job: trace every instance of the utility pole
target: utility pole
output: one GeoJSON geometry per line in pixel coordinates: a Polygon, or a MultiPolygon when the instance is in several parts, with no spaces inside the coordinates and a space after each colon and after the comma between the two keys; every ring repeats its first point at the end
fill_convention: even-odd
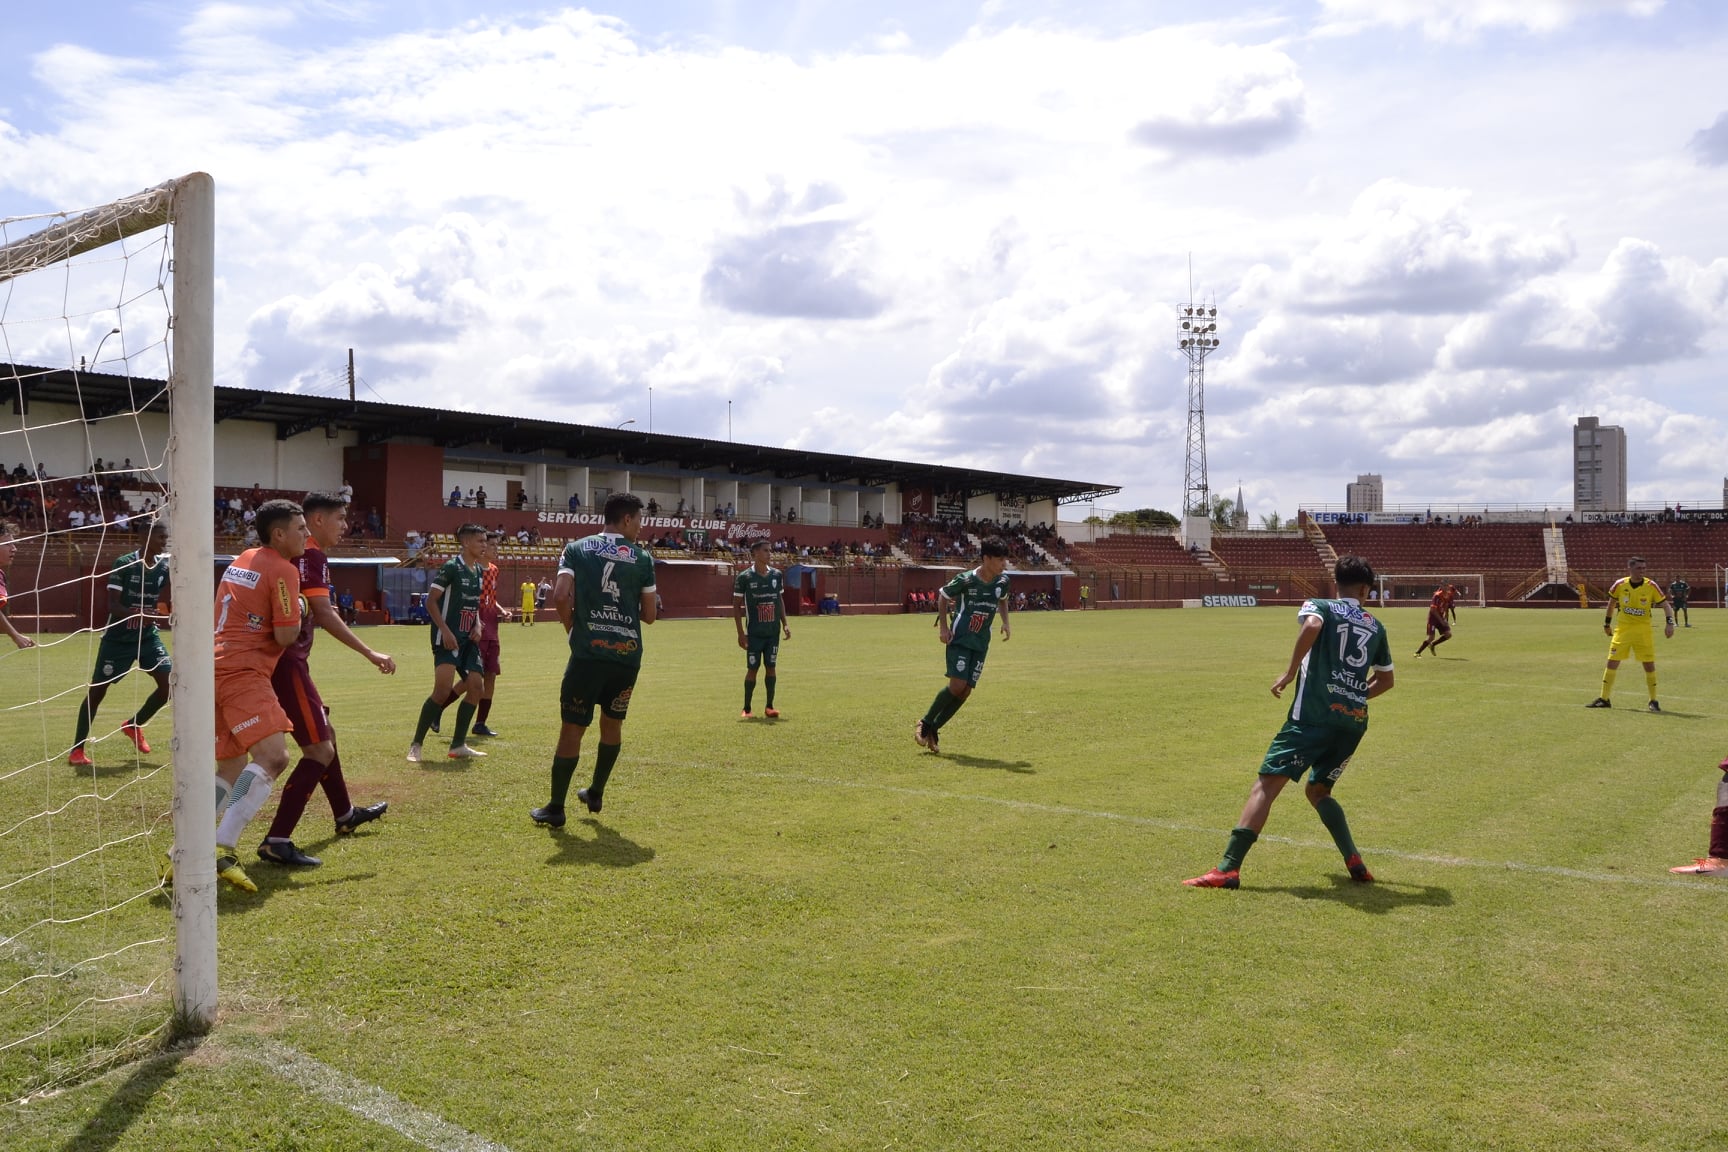
{"type": "Polygon", "coordinates": [[[350,402],[354,403],[356,399],[356,384],[354,351],[351,347],[348,351],[347,383],[350,402]]]}

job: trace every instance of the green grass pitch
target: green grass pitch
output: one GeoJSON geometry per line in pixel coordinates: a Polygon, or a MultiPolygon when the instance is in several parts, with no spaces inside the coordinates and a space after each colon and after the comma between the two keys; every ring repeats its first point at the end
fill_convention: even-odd
{"type": "MultiPolygon", "coordinates": [[[[0,1145],[8,1149],[980,1149],[1727,1149],[1721,970],[1728,882],[1670,877],[1667,868],[1702,854],[1723,751],[1728,616],[1708,609],[1658,649],[1665,714],[1645,714],[1642,671],[1623,668],[1612,711],[1588,711],[1606,650],[1597,612],[1467,610],[1440,657],[1413,660],[1422,611],[1388,612],[1398,677],[1336,793],[1379,884],[1355,886],[1299,789],[1282,796],[1236,892],[1187,890],[1178,881],[1214,866],[1283,707],[1267,693],[1296,635],[1290,609],[1021,614],[934,757],[913,745],[912,727],[944,680],[930,617],[798,619],[781,651],[780,722],[739,722],[743,661],[729,620],[657,623],[603,815],[548,832],[526,818],[545,793],[564,640],[558,627],[504,628],[504,667],[485,761],[407,765],[402,758],[431,673],[422,629],[370,633],[404,668],[389,680],[325,637],[314,654],[357,801],[390,800],[386,819],[338,841],[318,795],[297,837],[324,867],[287,873],[252,861],[273,806],[255,820],[242,851],[261,892],[219,894],[224,1019],[205,1043],[77,1077],[81,1054],[122,1053],[162,1020],[160,995],[114,1020],[75,1014],[54,1040],[0,1051],[0,1093],[15,1101],[47,1076],[67,1084],[0,1111],[0,1145]],[[314,1088],[277,1069],[292,1049],[348,1086],[314,1088]],[[381,1122],[403,1115],[438,1119],[489,1145],[381,1122]]],[[[116,838],[147,830],[166,807],[167,776],[126,764],[118,735],[96,748],[107,803],[99,830],[86,801],[0,837],[0,911],[9,932],[40,915],[52,886],[25,879],[47,836],[116,838]]],[[[172,953],[159,943],[0,998],[0,1043],[35,1030],[47,1010],[160,976],[172,953]]],[[[76,693],[0,716],[15,765],[68,742],[76,693]]],[[[15,701],[67,690],[86,673],[87,644],[0,662],[15,701]]],[[[76,774],[59,761],[0,783],[0,830],[77,793],[76,774]]],[[[168,904],[149,896],[59,938],[110,945],[170,935],[168,904]]],[[[105,852],[115,893],[139,882],[166,828],[105,852]]],[[[0,949],[1,986],[58,952],[44,929],[0,949]]],[[[101,719],[117,726],[147,684],[137,676],[111,694],[101,719]]]]}

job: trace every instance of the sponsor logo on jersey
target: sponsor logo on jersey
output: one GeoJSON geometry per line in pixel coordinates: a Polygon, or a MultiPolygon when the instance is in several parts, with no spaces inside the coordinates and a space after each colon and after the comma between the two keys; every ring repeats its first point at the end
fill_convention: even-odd
{"type": "Polygon", "coordinates": [[[1341,714],[1350,719],[1366,723],[1367,718],[1367,709],[1365,705],[1353,708],[1333,701],[1329,706],[1329,711],[1341,714]]]}
{"type": "Polygon", "coordinates": [[[224,571],[223,582],[234,583],[250,589],[256,589],[262,578],[262,573],[236,565],[231,565],[224,571]]]}
{"type": "Polygon", "coordinates": [[[253,716],[232,727],[230,733],[237,734],[261,722],[261,716],[253,716]]]}
{"type": "Polygon", "coordinates": [[[592,649],[613,652],[622,655],[632,654],[639,650],[639,642],[634,639],[620,640],[616,641],[599,638],[591,638],[588,646],[592,649]]]}
{"type": "Polygon", "coordinates": [[[612,702],[610,706],[611,711],[622,713],[626,711],[633,694],[633,686],[623,690],[612,702]]]}
{"type": "Polygon", "coordinates": [[[639,554],[635,547],[622,540],[614,542],[602,536],[593,536],[579,542],[578,547],[587,554],[614,561],[633,562],[638,558],[639,554]]]}
{"type": "Polygon", "coordinates": [[[1257,598],[1251,595],[1207,595],[1202,598],[1202,606],[1207,607],[1258,607],[1257,598]]]}

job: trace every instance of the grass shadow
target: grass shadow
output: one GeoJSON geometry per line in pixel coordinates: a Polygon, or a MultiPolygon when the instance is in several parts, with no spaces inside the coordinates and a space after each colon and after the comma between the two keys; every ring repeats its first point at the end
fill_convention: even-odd
{"type": "Polygon", "coordinates": [[[1348,905],[1360,911],[1375,914],[1384,914],[1403,907],[1451,907],[1454,903],[1450,889],[1438,886],[1391,882],[1377,880],[1371,884],[1358,884],[1344,876],[1330,876],[1330,886],[1300,885],[1245,889],[1292,896],[1301,900],[1329,900],[1348,905]]]}
{"type": "Polygon", "coordinates": [[[596,865],[606,867],[630,867],[649,862],[655,857],[654,849],[635,843],[597,820],[592,818],[582,820],[581,824],[592,828],[596,834],[593,839],[577,836],[562,828],[552,829],[550,835],[559,850],[546,861],[554,865],[596,865]]]}
{"type": "Polygon", "coordinates": [[[145,1111],[153,1097],[164,1088],[177,1072],[180,1062],[197,1048],[197,1041],[187,1041],[166,1052],[143,1060],[86,1121],[82,1127],[61,1146],[63,1152],[103,1152],[114,1147],[145,1111]]]}
{"type": "Polygon", "coordinates": [[[1029,760],[1010,761],[953,753],[936,753],[938,757],[964,767],[995,769],[1020,774],[1036,774],[1036,770],[1029,760]]]}
{"type": "Polygon", "coordinates": [[[163,767],[162,763],[144,760],[134,760],[130,762],[106,764],[98,763],[91,766],[71,768],[71,775],[81,778],[93,776],[102,779],[116,777],[142,771],[150,771],[163,767]]]}

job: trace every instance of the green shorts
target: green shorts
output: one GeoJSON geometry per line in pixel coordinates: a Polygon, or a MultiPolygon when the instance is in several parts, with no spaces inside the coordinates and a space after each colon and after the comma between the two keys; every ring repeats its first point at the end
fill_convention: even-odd
{"type": "Polygon", "coordinates": [[[1309,783],[1335,783],[1347,766],[1364,734],[1363,730],[1300,725],[1288,720],[1271,741],[1259,771],[1260,775],[1281,775],[1297,781],[1305,770],[1310,770],[1309,783]]]}
{"type": "Polygon", "coordinates": [[[747,668],[752,671],[756,670],[760,664],[765,664],[770,670],[777,666],[777,653],[780,636],[777,632],[769,636],[748,635],[746,651],[747,655],[747,668]]]}
{"type": "Polygon", "coordinates": [[[484,675],[484,661],[479,645],[464,636],[454,651],[448,649],[441,643],[433,646],[434,668],[444,665],[453,665],[456,669],[458,679],[465,679],[469,674],[484,675]]]}
{"type": "Polygon", "coordinates": [[[157,629],[152,626],[116,634],[104,634],[98,649],[92,681],[96,684],[107,684],[124,677],[135,664],[145,673],[170,672],[172,667],[170,657],[157,629]]]}
{"type": "Polygon", "coordinates": [[[581,659],[573,655],[568,661],[560,688],[560,714],[564,723],[586,728],[592,724],[595,707],[599,706],[604,717],[624,721],[639,671],[639,666],[608,661],[581,659]]]}
{"type": "Polygon", "coordinates": [[[948,678],[965,680],[970,686],[976,686],[981,675],[987,653],[956,644],[951,644],[946,647],[946,665],[948,678]]]}

